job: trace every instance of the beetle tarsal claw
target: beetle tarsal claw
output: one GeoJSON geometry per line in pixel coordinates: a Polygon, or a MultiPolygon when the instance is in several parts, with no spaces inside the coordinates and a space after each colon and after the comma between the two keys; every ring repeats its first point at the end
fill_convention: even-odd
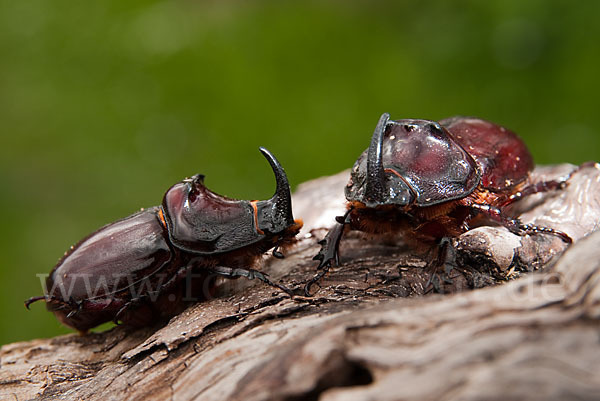
{"type": "Polygon", "coordinates": [[[42,300],[44,300],[47,298],[44,296],[35,296],[37,297],[32,297],[28,299],[24,302],[25,307],[29,310],[32,303],[42,300]]]}
{"type": "Polygon", "coordinates": [[[320,286],[319,282],[322,277],[328,272],[329,268],[329,264],[325,265],[324,265],[322,270],[306,283],[304,290],[306,296],[311,296],[310,290],[313,285],[316,284],[320,286]]]}

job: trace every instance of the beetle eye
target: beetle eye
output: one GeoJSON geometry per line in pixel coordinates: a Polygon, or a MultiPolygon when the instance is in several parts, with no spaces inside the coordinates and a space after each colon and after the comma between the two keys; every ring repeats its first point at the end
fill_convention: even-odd
{"type": "Polygon", "coordinates": [[[410,132],[414,130],[415,128],[415,126],[413,125],[403,125],[403,127],[406,132],[410,132]]]}
{"type": "Polygon", "coordinates": [[[186,183],[187,189],[187,197],[190,202],[194,202],[199,194],[199,192],[195,184],[195,182],[188,182],[186,183]]]}
{"type": "Polygon", "coordinates": [[[188,195],[188,199],[190,202],[194,202],[196,199],[199,193],[198,191],[192,188],[189,192],[188,195]]]}
{"type": "Polygon", "coordinates": [[[429,132],[433,133],[437,133],[438,135],[443,133],[443,129],[442,128],[439,124],[432,124],[434,123],[430,124],[429,123],[428,128],[429,132]]]}

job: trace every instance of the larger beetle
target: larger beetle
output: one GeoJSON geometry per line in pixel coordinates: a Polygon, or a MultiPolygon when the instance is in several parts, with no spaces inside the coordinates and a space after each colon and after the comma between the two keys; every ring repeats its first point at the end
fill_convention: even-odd
{"type": "Polygon", "coordinates": [[[31,298],[24,303],[28,306],[37,300],[45,300],[48,310],[52,311],[62,323],[83,332],[104,322],[112,320],[138,325],[147,325],[162,316],[169,316],[181,310],[187,294],[200,291],[196,296],[206,296],[210,286],[209,277],[216,276],[256,278],[288,292],[286,288],[269,280],[267,276],[253,268],[262,254],[273,247],[275,256],[282,257],[279,248],[291,243],[302,226],[302,222],[293,218],[289,183],[283,169],[275,157],[266,149],[259,148],[273,169],[276,180],[276,191],[271,199],[259,201],[234,200],[217,194],[205,187],[203,175],[196,175],[172,186],[165,194],[161,206],[149,208],[103,227],[87,236],[65,253],[51,272],[46,281],[45,295],[31,298]]]}
{"type": "MultiPolygon", "coordinates": [[[[524,143],[510,130],[482,119],[466,117],[454,117],[437,122],[417,119],[390,120],[389,114],[383,113],[372,136],[369,148],[363,152],[354,165],[345,192],[348,203],[345,215],[336,217],[337,223],[321,242],[322,248],[315,258],[321,271],[304,287],[308,296],[310,289],[327,271],[333,261],[338,262],[339,244],[345,230],[357,230],[373,234],[404,233],[408,240],[439,245],[441,254],[446,252],[451,244],[449,239],[469,230],[476,217],[483,216],[500,223],[517,235],[541,233],[555,235],[570,244],[571,239],[566,233],[550,228],[526,224],[505,214],[505,207],[526,196],[539,192],[563,188],[568,178],[531,184],[527,180],[533,167],[532,158],[524,143]]],[[[447,255],[441,255],[437,260],[445,260],[447,255]]]]}

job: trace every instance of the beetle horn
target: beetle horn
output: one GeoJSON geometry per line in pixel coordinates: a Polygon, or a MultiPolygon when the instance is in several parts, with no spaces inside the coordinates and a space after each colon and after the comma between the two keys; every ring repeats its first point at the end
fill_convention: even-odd
{"type": "Polygon", "coordinates": [[[384,169],[382,161],[382,153],[383,139],[386,126],[390,118],[389,113],[384,113],[380,118],[374,131],[368,151],[367,166],[367,175],[365,193],[365,197],[367,201],[375,201],[380,200],[383,198],[385,190],[385,178],[384,169]]]}
{"type": "Polygon", "coordinates": [[[285,171],[273,154],[263,147],[258,148],[268,161],[275,175],[276,181],[276,191],[272,198],[268,201],[272,206],[272,213],[271,217],[275,225],[285,225],[286,227],[294,223],[292,212],[291,194],[288,180],[285,171]]]}

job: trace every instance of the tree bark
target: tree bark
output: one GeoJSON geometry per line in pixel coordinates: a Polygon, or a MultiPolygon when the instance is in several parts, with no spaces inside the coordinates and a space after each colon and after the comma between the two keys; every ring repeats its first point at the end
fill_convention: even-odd
{"type": "MultiPolygon", "coordinates": [[[[527,399],[531,400],[600,399],[600,232],[600,171],[597,165],[583,168],[572,176],[566,189],[532,196],[512,211],[525,221],[566,231],[575,241],[570,247],[552,235],[516,236],[501,226],[485,226],[468,231],[455,241],[458,264],[440,295],[431,290],[427,250],[416,250],[392,239],[372,238],[353,232],[341,239],[341,266],[332,268],[312,297],[297,296],[292,299],[265,284],[241,279],[222,282],[219,297],[193,305],[167,323],[140,329],[119,326],[109,331],[85,336],[69,335],[6,345],[0,350],[0,399],[120,400],[125,399],[166,400],[482,400],[527,399]]],[[[261,269],[286,286],[300,289],[315,272],[318,242],[344,208],[343,187],[349,175],[345,172],[302,184],[294,196],[295,215],[304,218],[305,226],[298,242],[281,261],[267,256],[261,269]]],[[[535,169],[532,181],[567,175],[575,166],[563,165],[535,169]]]]}

